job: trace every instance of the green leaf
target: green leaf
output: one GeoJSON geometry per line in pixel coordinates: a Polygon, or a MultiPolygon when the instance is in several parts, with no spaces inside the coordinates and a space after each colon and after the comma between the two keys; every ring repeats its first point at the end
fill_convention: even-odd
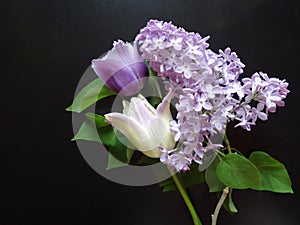
{"type": "Polygon", "coordinates": [[[109,170],[111,169],[120,167],[128,165],[128,162],[127,164],[117,159],[111,154],[109,154],[108,157],[108,161],[107,168],[105,169],[109,170]]]}
{"type": "Polygon", "coordinates": [[[95,141],[100,143],[101,142],[96,128],[95,129],[95,125],[91,121],[86,119],[81,126],[77,133],[72,139],[72,141],[78,140],[82,140],[95,141]]]}
{"type": "Polygon", "coordinates": [[[160,160],[156,158],[152,158],[145,156],[147,155],[142,155],[138,161],[137,164],[140,165],[152,165],[160,162],[160,160]]]}
{"type": "Polygon", "coordinates": [[[113,146],[108,146],[109,154],[107,169],[110,169],[128,165],[129,164],[134,152],[135,151],[129,148],[124,145],[116,138],[115,143],[113,146]]]}
{"type": "MultiPolygon", "coordinates": [[[[103,127],[95,127],[95,122],[89,118],[94,118],[95,115],[89,114],[88,118],[84,121],[78,132],[72,140],[82,140],[95,141],[101,143],[107,147],[109,155],[107,169],[110,169],[122,166],[128,165],[133,154],[135,151],[125,146],[123,143],[127,143],[122,139],[122,142],[117,138],[114,130],[111,125],[106,125],[103,127]]],[[[100,116],[98,119],[102,117],[100,116]]],[[[97,120],[96,123],[97,125],[97,120]]]]}
{"type": "Polygon", "coordinates": [[[131,159],[134,152],[134,150],[128,148],[124,148],[120,151],[116,151],[111,149],[109,152],[109,154],[107,168],[106,168],[107,170],[120,167],[125,166],[129,164],[131,159]]]}
{"type": "Polygon", "coordinates": [[[203,154],[202,163],[203,164],[199,164],[198,169],[199,171],[203,171],[209,167],[210,165],[214,160],[216,156],[216,155],[215,151],[211,150],[207,151],[203,154]]]}
{"type": "MultiPolygon", "coordinates": [[[[233,202],[232,197],[232,189],[230,189],[229,193],[223,204],[223,206],[230,214],[234,214],[238,212],[237,208],[236,207],[233,202]]],[[[218,198],[220,198],[223,192],[219,192],[218,194],[218,198]]]]}
{"type": "MultiPolygon", "coordinates": [[[[159,182],[159,186],[162,187],[163,187],[163,191],[165,192],[164,188],[169,185],[172,186],[174,186],[174,184],[176,189],[176,185],[175,184],[172,177],[169,177],[169,178],[163,181],[159,182]]],[[[175,190],[174,188],[173,190],[175,190]]]]}
{"type": "Polygon", "coordinates": [[[163,192],[165,192],[177,190],[176,184],[172,181],[173,182],[169,182],[171,183],[165,185],[164,187],[163,185],[163,192]]]}
{"type": "Polygon", "coordinates": [[[92,113],[88,112],[90,113],[87,113],[85,114],[87,118],[91,119],[90,120],[95,122],[97,128],[98,126],[98,128],[108,126],[109,124],[105,122],[105,118],[104,116],[92,113]]]}
{"type": "Polygon", "coordinates": [[[106,126],[98,129],[98,133],[100,137],[101,143],[107,146],[112,147],[116,145],[118,141],[113,128],[112,126],[106,126]]]}
{"type": "MultiPolygon", "coordinates": [[[[178,176],[182,183],[185,188],[190,187],[194,185],[203,183],[205,180],[204,176],[204,172],[198,170],[198,164],[195,163],[190,166],[190,170],[189,171],[177,173],[178,176]]],[[[174,182],[172,177],[171,177],[167,179],[166,180],[159,183],[160,186],[163,187],[163,192],[171,191],[173,190],[177,190],[176,184],[174,182]]]]}
{"type": "Polygon", "coordinates": [[[112,126],[107,126],[99,129],[99,133],[102,143],[108,148],[109,154],[107,169],[110,169],[128,165],[129,164],[131,159],[134,152],[134,150],[133,150],[126,145],[126,146],[122,143],[126,143],[126,142],[124,138],[126,137],[122,136],[122,140],[118,138],[120,136],[116,136],[117,130],[116,132],[112,126]]]}
{"type": "Polygon", "coordinates": [[[163,101],[160,99],[162,98],[153,96],[149,98],[149,103],[155,108],[163,101]]]}
{"type": "Polygon", "coordinates": [[[261,182],[260,175],[258,170],[254,164],[244,157],[240,155],[231,153],[225,156],[224,157],[217,167],[216,173],[220,181],[227,186],[232,188],[241,189],[245,189],[250,188],[254,189],[261,186],[261,182]]]}
{"type": "Polygon", "coordinates": [[[157,77],[157,72],[153,71],[149,65],[147,64],[149,75],[150,77],[153,76],[157,77]]]}
{"type": "Polygon", "coordinates": [[[162,90],[161,84],[157,75],[157,72],[153,71],[149,66],[150,65],[146,65],[148,66],[148,70],[149,74],[147,87],[151,87],[152,90],[148,90],[148,94],[151,93],[153,97],[159,97],[159,98],[161,102],[162,96],[161,90],[162,90]]]}
{"type": "Polygon", "coordinates": [[[284,165],[266,153],[261,151],[255,151],[250,155],[249,159],[258,169],[261,177],[262,183],[262,185],[254,189],[259,190],[264,190],[281,193],[293,193],[293,191],[291,187],[291,181],[288,173],[284,165]]]}
{"type": "Polygon", "coordinates": [[[205,174],[205,179],[207,184],[209,188],[209,192],[217,192],[222,191],[225,187],[225,185],[221,182],[217,176],[216,171],[216,169],[219,163],[220,163],[220,159],[217,157],[216,157],[209,167],[206,169],[205,174]]]}
{"type": "Polygon", "coordinates": [[[99,78],[97,78],[91,82],[82,89],[78,94],[73,101],[72,105],[65,110],[70,111],[71,111],[79,113],[81,112],[96,102],[101,99],[112,95],[116,95],[116,93],[106,86],[104,84],[99,78]]]}
{"type": "Polygon", "coordinates": [[[231,188],[227,199],[226,201],[225,199],[225,205],[229,204],[228,205],[228,208],[230,212],[235,213],[239,212],[238,211],[238,210],[234,204],[234,203],[232,199],[232,190],[231,188]]]}
{"type": "Polygon", "coordinates": [[[110,125],[102,123],[100,117],[102,116],[97,115],[97,120],[95,116],[95,120],[91,120],[92,116],[92,114],[88,114],[87,117],[79,129],[77,133],[73,138],[72,141],[78,140],[82,140],[95,141],[107,145],[111,146],[115,145],[116,139],[116,137],[113,129],[110,125]]]}

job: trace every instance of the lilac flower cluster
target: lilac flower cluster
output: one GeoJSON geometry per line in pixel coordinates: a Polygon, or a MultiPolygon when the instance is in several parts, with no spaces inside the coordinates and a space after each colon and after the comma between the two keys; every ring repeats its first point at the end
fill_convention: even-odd
{"type": "Polygon", "coordinates": [[[287,82],[274,78],[269,78],[266,74],[261,72],[253,74],[251,78],[243,78],[242,82],[238,80],[245,66],[238,57],[236,53],[227,48],[216,53],[209,49],[208,37],[201,37],[199,33],[187,32],[182,28],[178,28],[171,23],[154,20],[150,20],[137,37],[143,59],[149,62],[149,66],[165,80],[166,90],[172,89],[177,100],[176,108],[178,113],[176,119],[170,122],[171,131],[175,133],[174,140],[179,143],[175,149],[162,149],[161,161],[169,165],[177,171],[184,171],[189,169],[190,164],[194,161],[201,164],[205,152],[211,150],[217,150],[221,145],[212,141],[212,136],[224,134],[228,121],[237,120],[237,125],[249,131],[258,119],[267,120],[269,112],[275,112],[277,106],[284,106],[283,100],[289,92],[287,82]]]}

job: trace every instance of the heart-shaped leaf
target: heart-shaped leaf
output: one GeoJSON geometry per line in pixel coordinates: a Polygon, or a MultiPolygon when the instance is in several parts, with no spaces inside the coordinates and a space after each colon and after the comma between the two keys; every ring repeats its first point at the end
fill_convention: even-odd
{"type": "Polygon", "coordinates": [[[254,189],[261,186],[261,181],[259,172],[255,165],[246,158],[242,156],[237,154],[232,153],[223,157],[222,161],[218,164],[216,171],[217,177],[218,175],[219,180],[227,186],[232,188],[241,189],[253,188],[254,189]]]}
{"type": "Polygon", "coordinates": [[[249,160],[258,168],[261,178],[262,182],[261,186],[254,188],[257,190],[264,190],[282,193],[293,193],[293,191],[291,187],[291,181],[287,171],[284,165],[266,153],[261,151],[255,151],[250,155],[249,160]]]}
{"type": "Polygon", "coordinates": [[[73,101],[72,105],[65,110],[70,111],[71,111],[79,113],[81,112],[96,102],[101,99],[112,95],[116,95],[116,93],[106,86],[105,85],[99,78],[97,78],[91,82],[84,87],[78,94],[73,101]]]}
{"type": "Polygon", "coordinates": [[[225,186],[219,179],[216,174],[216,169],[219,163],[220,163],[220,159],[217,157],[216,157],[209,167],[206,169],[205,174],[205,179],[207,184],[209,188],[209,192],[218,192],[222,191],[225,187],[225,186]]]}

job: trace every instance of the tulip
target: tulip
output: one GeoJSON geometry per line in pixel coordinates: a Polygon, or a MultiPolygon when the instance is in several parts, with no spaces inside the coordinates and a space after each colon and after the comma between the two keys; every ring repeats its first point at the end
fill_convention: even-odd
{"type": "Polygon", "coordinates": [[[133,45],[129,43],[125,43],[120,40],[118,42],[114,42],[113,47],[104,57],[92,60],[92,67],[95,72],[100,79],[110,88],[114,91],[124,96],[131,96],[135,94],[140,91],[143,87],[145,82],[145,77],[149,76],[148,73],[147,67],[138,52],[137,45],[134,41],[133,45]]]}
{"type": "Polygon", "coordinates": [[[131,98],[130,102],[126,101],[123,101],[123,113],[113,112],[105,115],[106,121],[121,132],[137,150],[141,151],[144,154],[152,158],[159,158],[161,154],[159,148],[163,147],[165,149],[173,149],[175,146],[174,136],[170,131],[170,127],[169,123],[172,118],[170,111],[170,102],[172,95],[171,90],[156,109],[150,104],[144,96],[140,95],[131,98]]]}

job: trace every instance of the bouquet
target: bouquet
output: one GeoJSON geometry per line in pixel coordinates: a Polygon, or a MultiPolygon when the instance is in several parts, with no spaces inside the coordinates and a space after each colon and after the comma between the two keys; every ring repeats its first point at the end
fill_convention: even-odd
{"type": "Polygon", "coordinates": [[[233,189],[248,189],[270,191],[280,193],[293,193],[289,176],[284,165],[264,151],[254,151],[248,157],[241,151],[231,146],[225,130],[229,122],[249,132],[258,120],[266,121],[278,108],[285,105],[284,100],[289,92],[287,82],[267,75],[263,72],[256,72],[251,77],[240,79],[245,65],[229,47],[216,53],[209,48],[208,37],[176,27],[171,23],[151,19],[140,31],[132,43],[126,43],[120,40],[114,42],[113,48],[102,57],[92,60],[91,67],[93,72],[97,77],[78,92],[72,104],[67,110],[78,114],[85,113],[86,118],[72,140],[85,140],[98,142],[102,147],[102,156],[106,161],[106,169],[97,171],[102,175],[122,184],[133,185],[145,185],[158,183],[164,191],[179,190],[192,217],[194,225],[202,224],[186,190],[190,186],[198,184],[207,184],[211,193],[216,193],[219,201],[212,215],[212,225],[217,224],[217,217],[222,206],[231,213],[236,213],[237,209],[232,200],[233,189]],[[94,113],[100,107],[100,113],[94,113]],[[108,106],[108,102],[114,102],[108,106]]]}

